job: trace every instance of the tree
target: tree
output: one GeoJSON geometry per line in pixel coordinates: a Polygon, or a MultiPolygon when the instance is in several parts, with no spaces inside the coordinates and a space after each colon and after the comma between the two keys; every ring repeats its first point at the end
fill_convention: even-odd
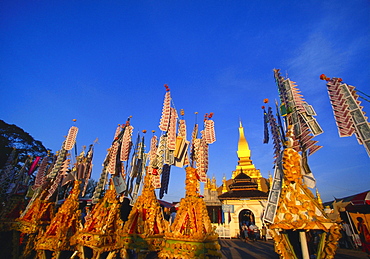
{"type": "Polygon", "coordinates": [[[14,147],[17,151],[18,161],[16,167],[19,169],[29,155],[33,157],[39,156],[43,157],[47,155],[48,151],[43,145],[41,141],[36,140],[28,133],[19,127],[13,124],[9,124],[0,119],[0,168],[3,168],[8,158],[14,147]]]}

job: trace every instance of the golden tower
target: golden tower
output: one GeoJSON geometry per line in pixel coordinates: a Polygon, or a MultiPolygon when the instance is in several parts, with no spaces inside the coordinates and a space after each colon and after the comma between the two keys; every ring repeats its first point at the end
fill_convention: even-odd
{"type": "MultiPolygon", "coordinates": [[[[240,120],[239,130],[239,134],[238,149],[237,153],[238,157],[238,164],[235,171],[233,171],[232,179],[234,179],[238,174],[243,173],[247,175],[253,179],[253,178],[257,178],[258,179],[262,177],[259,169],[256,169],[251,159],[251,151],[250,149],[244,133],[244,129],[241,122],[240,120]]],[[[259,188],[260,190],[260,186],[259,184],[259,188]]]]}

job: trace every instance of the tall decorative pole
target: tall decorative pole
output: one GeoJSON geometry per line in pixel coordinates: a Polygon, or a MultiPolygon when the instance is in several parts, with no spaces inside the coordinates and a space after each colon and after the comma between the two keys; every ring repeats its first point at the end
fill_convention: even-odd
{"type": "MultiPolygon", "coordinates": [[[[340,237],[340,228],[335,219],[330,219],[324,211],[319,194],[316,188],[316,198],[310,189],[315,188],[316,182],[308,165],[307,157],[323,147],[316,145],[317,141],[313,141],[313,137],[324,132],[314,118],[315,113],[313,107],[305,102],[294,82],[281,76],[278,69],[274,69],[274,76],[278,88],[280,100],[280,107],[277,105],[277,121],[273,115],[271,106],[266,114],[264,106],[264,124],[269,123],[274,141],[275,155],[275,170],[267,205],[263,218],[265,222],[269,223],[275,243],[275,251],[283,258],[310,258],[310,255],[316,254],[316,258],[334,258],[337,244],[340,237]],[[320,241],[317,247],[313,250],[308,247],[306,236],[308,234],[317,235],[320,241]],[[284,116],[285,124],[281,122],[280,116],[284,116]],[[287,128],[287,133],[284,132],[283,128],[287,128]]],[[[267,134],[265,125],[265,138],[268,142],[267,134]]]]}
{"type": "Polygon", "coordinates": [[[297,151],[293,149],[293,134],[292,129],[290,126],[286,135],[287,139],[286,146],[276,167],[273,189],[269,198],[270,203],[264,216],[264,220],[272,224],[270,226],[275,243],[275,251],[283,258],[300,258],[295,249],[297,240],[294,236],[297,231],[300,241],[301,250],[303,258],[308,259],[315,252],[308,250],[306,237],[306,233],[312,230],[311,234],[318,234],[320,242],[317,248],[316,258],[334,258],[336,249],[332,249],[337,245],[338,241],[341,236],[339,232],[340,226],[329,218],[324,211],[323,206],[315,198],[304,182],[301,171],[301,163],[302,157],[297,151]],[[277,206],[275,208],[277,212],[273,216],[273,205],[271,207],[273,200],[277,206]],[[279,188],[279,184],[281,191],[280,195],[275,196],[275,189],[279,188]]]}
{"type": "Polygon", "coordinates": [[[35,184],[33,187],[34,193],[26,208],[25,209],[17,220],[19,223],[19,231],[26,236],[26,241],[25,248],[23,252],[23,257],[29,256],[34,250],[36,236],[40,233],[45,231],[46,227],[50,224],[54,216],[55,196],[57,188],[60,183],[63,172],[62,170],[68,161],[67,156],[68,151],[74,147],[78,130],[78,127],[72,126],[69,130],[68,134],[62,145],[62,147],[56,156],[55,161],[49,169],[47,169],[48,163],[48,158],[44,158],[36,177],[35,184]]]}

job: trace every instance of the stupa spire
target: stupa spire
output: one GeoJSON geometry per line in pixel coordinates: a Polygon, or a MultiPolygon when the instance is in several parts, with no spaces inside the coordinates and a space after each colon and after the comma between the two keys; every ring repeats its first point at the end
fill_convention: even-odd
{"type": "Polygon", "coordinates": [[[237,152],[238,158],[238,165],[237,165],[232,178],[234,178],[241,173],[244,173],[252,178],[257,178],[261,177],[260,170],[256,169],[251,159],[251,151],[248,143],[245,136],[244,131],[241,120],[239,122],[239,133],[238,148],[237,152]]]}
{"type": "Polygon", "coordinates": [[[241,120],[239,122],[239,134],[238,149],[237,153],[239,160],[239,165],[241,161],[242,162],[251,162],[250,160],[251,152],[249,148],[249,146],[244,134],[244,128],[243,128],[241,120]]]}

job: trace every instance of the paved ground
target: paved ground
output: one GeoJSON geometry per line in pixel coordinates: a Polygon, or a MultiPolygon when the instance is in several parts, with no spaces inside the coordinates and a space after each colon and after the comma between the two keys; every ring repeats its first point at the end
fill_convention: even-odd
{"type": "MultiPolygon", "coordinates": [[[[239,239],[219,239],[221,247],[221,251],[223,256],[222,259],[254,259],[278,259],[279,257],[274,251],[274,245],[272,239],[266,242],[260,241],[254,242],[250,242],[250,241],[246,243],[239,239]]],[[[338,249],[334,259],[364,259],[368,258],[364,252],[356,250],[342,249],[338,249]]]]}

